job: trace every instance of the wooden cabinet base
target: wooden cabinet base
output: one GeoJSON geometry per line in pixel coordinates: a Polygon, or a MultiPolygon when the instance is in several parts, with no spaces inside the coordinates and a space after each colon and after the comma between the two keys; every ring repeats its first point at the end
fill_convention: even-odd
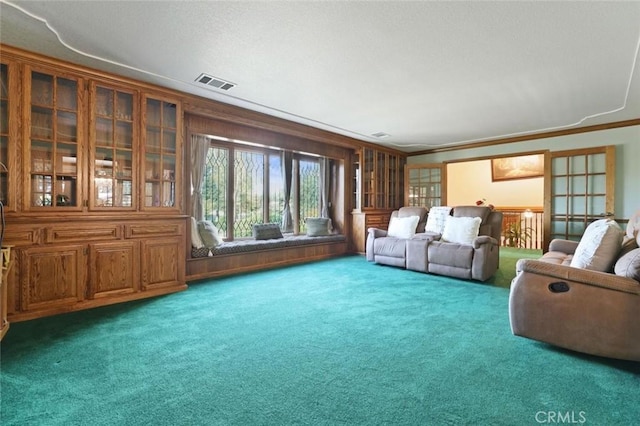
{"type": "Polygon", "coordinates": [[[154,297],[186,290],[189,287],[186,285],[162,288],[136,293],[84,301],[66,306],[58,306],[47,309],[42,309],[37,311],[29,312],[16,313],[9,316],[10,322],[17,322],[55,315],[115,304],[143,299],[154,297]]]}
{"type": "Polygon", "coordinates": [[[99,219],[73,220],[41,220],[36,223],[12,224],[7,229],[5,239],[15,245],[13,252],[18,267],[15,273],[7,274],[7,316],[9,321],[21,321],[161,295],[186,289],[184,260],[185,256],[184,242],[185,219],[181,217],[173,218],[149,217],[145,220],[137,219],[114,218],[107,223],[99,219]]]}

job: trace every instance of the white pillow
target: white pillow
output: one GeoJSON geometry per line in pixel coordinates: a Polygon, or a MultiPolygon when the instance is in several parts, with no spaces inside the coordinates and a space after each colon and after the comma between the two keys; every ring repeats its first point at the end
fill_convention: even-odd
{"type": "Polygon", "coordinates": [[[212,249],[219,245],[223,243],[223,239],[219,236],[218,231],[211,221],[204,220],[197,223],[200,236],[205,247],[212,249]]]}
{"type": "Polygon", "coordinates": [[[479,217],[459,217],[447,216],[444,229],[442,233],[442,240],[448,242],[471,245],[474,239],[478,236],[480,225],[483,220],[479,217]]]}
{"type": "Polygon", "coordinates": [[[192,247],[198,249],[204,248],[204,244],[201,237],[200,236],[198,228],[197,223],[194,217],[191,217],[191,227],[190,225],[191,241],[192,247]]]}
{"type": "Polygon", "coordinates": [[[452,207],[444,206],[438,206],[434,207],[431,207],[429,211],[425,228],[425,232],[434,232],[439,234],[443,234],[446,219],[450,214],[452,207]]]}
{"type": "Polygon", "coordinates": [[[388,236],[393,237],[405,239],[409,239],[415,235],[417,225],[419,221],[419,216],[409,216],[401,218],[397,217],[392,217],[390,221],[389,227],[387,233],[388,236]]]}
{"type": "Polygon", "coordinates": [[[623,232],[619,225],[613,220],[609,219],[600,219],[592,223],[588,226],[580,240],[573,257],[570,266],[585,269],[605,272],[609,272],[613,263],[617,257],[621,247],[623,236],[623,232]]]}

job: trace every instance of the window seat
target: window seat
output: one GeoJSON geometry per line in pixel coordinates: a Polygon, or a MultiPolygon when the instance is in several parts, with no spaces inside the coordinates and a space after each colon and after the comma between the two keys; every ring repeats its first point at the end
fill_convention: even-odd
{"type": "Polygon", "coordinates": [[[204,249],[192,249],[192,258],[187,260],[187,280],[190,281],[224,275],[298,263],[315,260],[346,254],[348,250],[348,242],[346,236],[342,234],[333,234],[325,236],[287,235],[282,238],[262,240],[248,239],[225,242],[212,250],[204,249]]]}
{"type": "MultiPolygon", "coordinates": [[[[333,242],[342,242],[346,240],[346,236],[339,234],[322,236],[292,235],[277,239],[258,240],[252,239],[245,239],[226,242],[212,249],[210,253],[214,256],[228,254],[244,253],[268,249],[283,248],[303,245],[333,242]]],[[[192,258],[209,257],[209,249],[197,249],[193,248],[192,251],[192,258]]]]}

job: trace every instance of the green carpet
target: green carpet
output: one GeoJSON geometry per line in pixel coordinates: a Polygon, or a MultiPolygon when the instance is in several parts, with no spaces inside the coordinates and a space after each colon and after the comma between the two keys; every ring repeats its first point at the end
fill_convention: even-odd
{"type": "Polygon", "coordinates": [[[640,419],[640,364],[586,356],[511,335],[508,318],[508,289],[501,286],[456,280],[367,263],[361,255],[196,283],[184,292],[163,297],[14,324],[2,343],[1,412],[3,425],[521,425],[548,423],[550,418],[596,425],[632,425],[640,419]]]}

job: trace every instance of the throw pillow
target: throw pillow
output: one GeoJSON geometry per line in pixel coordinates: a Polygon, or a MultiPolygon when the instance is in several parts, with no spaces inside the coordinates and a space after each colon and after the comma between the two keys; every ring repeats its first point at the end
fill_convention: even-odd
{"type": "Polygon", "coordinates": [[[460,217],[448,216],[446,219],[445,226],[442,235],[442,240],[448,242],[471,245],[474,239],[478,236],[480,225],[483,219],[479,217],[460,217]]]}
{"type": "Polygon", "coordinates": [[[615,264],[614,271],[616,275],[631,278],[637,281],[640,281],[640,248],[638,248],[633,250],[621,257],[615,264]]]}
{"type": "Polygon", "coordinates": [[[199,221],[197,225],[200,236],[205,247],[212,249],[219,245],[223,242],[222,238],[219,236],[218,231],[211,221],[199,221]]]}
{"type": "Polygon", "coordinates": [[[396,217],[392,217],[390,221],[389,226],[387,233],[388,236],[398,238],[405,239],[409,239],[414,236],[416,232],[416,228],[419,221],[419,216],[409,216],[404,218],[396,217]]]}
{"type": "Polygon", "coordinates": [[[608,219],[600,219],[590,224],[585,231],[577,247],[570,265],[573,267],[604,272],[609,272],[621,248],[623,238],[623,234],[622,230],[614,220],[608,219]]]}
{"type": "Polygon", "coordinates": [[[196,249],[200,249],[204,248],[204,244],[200,236],[196,219],[193,217],[191,217],[190,230],[190,236],[192,247],[196,249]]]}
{"type": "Polygon", "coordinates": [[[307,232],[307,236],[323,236],[330,235],[330,228],[331,222],[329,218],[321,218],[315,217],[313,218],[306,218],[305,220],[307,232]]]}
{"type": "Polygon", "coordinates": [[[274,223],[269,223],[265,224],[253,224],[252,231],[254,239],[259,240],[276,239],[283,238],[279,225],[274,223]]]}
{"type": "Polygon", "coordinates": [[[450,214],[452,208],[447,206],[439,206],[430,208],[427,218],[427,222],[425,228],[425,232],[432,232],[442,234],[444,230],[446,219],[450,214]]]}

